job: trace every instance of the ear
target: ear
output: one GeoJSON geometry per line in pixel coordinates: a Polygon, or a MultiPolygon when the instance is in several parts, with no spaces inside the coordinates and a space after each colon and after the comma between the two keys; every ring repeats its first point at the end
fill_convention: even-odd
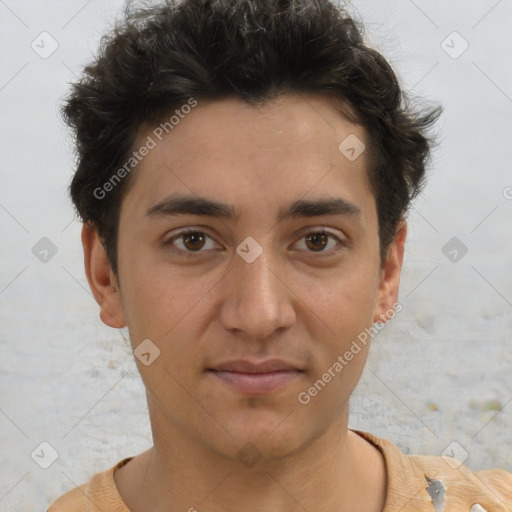
{"type": "Polygon", "coordinates": [[[95,299],[100,307],[100,319],[107,325],[114,328],[121,328],[126,326],[119,289],[115,276],[112,270],[102,243],[96,231],[90,223],[84,223],[82,229],[81,237],[84,254],[84,260],[85,270],[89,285],[95,299]]]}
{"type": "Polygon", "coordinates": [[[404,248],[407,232],[407,226],[406,222],[403,218],[398,225],[393,240],[390,245],[387,252],[386,258],[382,265],[376,306],[373,321],[383,323],[387,322],[393,316],[394,306],[398,301],[399,285],[404,253],[404,248]]]}

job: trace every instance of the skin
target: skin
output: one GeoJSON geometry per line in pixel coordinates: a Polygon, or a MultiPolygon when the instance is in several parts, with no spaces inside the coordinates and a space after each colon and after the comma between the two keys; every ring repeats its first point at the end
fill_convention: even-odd
{"type": "MultiPolygon", "coordinates": [[[[101,321],[114,328],[128,326],[133,350],[146,338],[159,347],[160,355],[148,366],[135,359],[146,389],[154,446],[115,472],[115,482],[122,498],[132,512],[152,511],[236,511],[243,502],[245,511],[383,511],[386,494],[386,473],[383,458],[376,448],[348,429],[348,403],[366,362],[369,343],[305,406],[296,397],[312,386],[374,321],[386,321],[397,301],[406,232],[405,221],[399,225],[384,264],[380,262],[377,211],[366,172],[367,152],[350,162],[337,147],[351,133],[368,145],[364,129],[341,116],[326,96],[289,94],[256,109],[234,98],[200,104],[142,160],[121,206],[118,247],[119,280],[114,277],[103,247],[92,227],[84,225],[82,233],[87,279],[100,308],[101,321]],[[282,389],[262,396],[244,396],[205,369],[232,359],[268,359],[274,357],[293,363],[303,372],[282,389]],[[188,214],[147,216],[147,210],[171,195],[199,196],[232,205],[237,215],[234,219],[188,214]],[[358,214],[335,214],[279,219],[279,212],[298,200],[317,200],[341,198],[357,206],[358,214]],[[250,264],[235,252],[238,245],[251,235],[264,251],[250,264]],[[247,466],[237,454],[253,444],[261,457],[252,467],[247,466]],[[194,228],[204,236],[194,240],[175,236],[185,228],[194,228]],[[310,240],[307,235],[317,231],[334,236],[310,240]]],[[[152,134],[150,126],[140,132],[140,142],[152,134]]]]}

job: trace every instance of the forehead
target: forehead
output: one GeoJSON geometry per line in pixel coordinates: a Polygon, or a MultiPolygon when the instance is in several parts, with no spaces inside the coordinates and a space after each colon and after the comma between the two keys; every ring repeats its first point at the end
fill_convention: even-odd
{"type": "Polygon", "coordinates": [[[200,102],[188,114],[173,118],[172,129],[162,130],[162,126],[145,126],[139,137],[139,146],[151,138],[153,147],[136,168],[127,198],[135,209],[149,208],[170,194],[177,193],[218,198],[242,206],[257,203],[263,211],[276,207],[281,209],[293,199],[311,196],[342,195],[348,202],[356,203],[370,192],[366,170],[367,162],[364,128],[345,119],[328,98],[314,95],[293,94],[283,96],[256,108],[235,97],[216,101],[200,102]],[[353,146],[360,155],[354,159],[353,152],[345,152],[353,146]]]}

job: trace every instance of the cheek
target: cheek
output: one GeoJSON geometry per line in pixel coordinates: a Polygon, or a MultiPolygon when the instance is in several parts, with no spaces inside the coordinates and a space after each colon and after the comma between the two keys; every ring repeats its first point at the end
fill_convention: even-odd
{"type": "Polygon", "coordinates": [[[310,306],[336,335],[346,339],[348,334],[354,334],[373,323],[373,313],[377,301],[378,281],[377,273],[371,269],[358,268],[354,266],[349,270],[347,265],[333,272],[323,280],[309,281],[304,284],[310,306]]]}
{"type": "Polygon", "coordinates": [[[314,373],[314,382],[327,372],[326,379],[332,378],[329,385],[330,392],[325,393],[323,400],[339,402],[339,400],[347,399],[358,380],[365,365],[371,340],[370,330],[373,323],[373,314],[377,297],[378,281],[375,272],[360,270],[356,272],[339,272],[337,279],[331,279],[329,283],[316,286],[311,296],[310,305],[327,329],[320,327],[327,336],[319,336],[319,330],[316,337],[321,338],[323,342],[318,344],[317,361],[314,373]]]}
{"type": "Polygon", "coordinates": [[[187,400],[187,395],[182,386],[189,387],[190,378],[195,378],[194,370],[199,371],[200,346],[194,342],[199,336],[199,315],[204,314],[201,299],[205,292],[205,284],[183,279],[176,276],[164,276],[156,268],[144,274],[132,273],[129,298],[126,302],[128,313],[127,320],[132,348],[138,369],[147,391],[158,397],[161,402],[166,404],[179,403],[187,400]],[[155,353],[155,358],[147,365],[143,357],[138,356],[142,353],[155,353]]]}
{"type": "Polygon", "coordinates": [[[173,279],[162,277],[154,277],[153,271],[141,276],[134,275],[129,292],[129,298],[126,302],[128,312],[127,323],[137,337],[152,338],[162,343],[183,323],[189,323],[194,316],[194,310],[202,294],[202,289],[189,282],[185,284],[179,279],[173,279]]]}
{"type": "Polygon", "coordinates": [[[209,294],[213,291],[221,276],[206,274],[199,279],[182,270],[164,263],[145,261],[142,253],[139,258],[134,254],[132,258],[127,258],[125,262],[126,285],[124,289],[123,305],[133,350],[145,339],[150,339],[161,351],[160,359],[167,369],[171,368],[180,375],[191,368],[191,361],[197,358],[201,348],[197,342],[201,335],[201,330],[210,318],[209,294]]]}
{"type": "MultiPolygon", "coordinates": [[[[315,365],[301,396],[311,400],[310,406],[318,410],[319,417],[325,415],[327,410],[333,419],[343,410],[359,380],[366,363],[371,341],[371,330],[375,300],[374,286],[361,279],[340,279],[340,281],[332,284],[331,292],[326,296],[325,289],[322,297],[312,301],[320,318],[324,319],[329,332],[328,336],[320,336],[320,331],[316,331],[318,340],[315,365]]],[[[321,326],[322,333],[327,331],[321,326]]]]}

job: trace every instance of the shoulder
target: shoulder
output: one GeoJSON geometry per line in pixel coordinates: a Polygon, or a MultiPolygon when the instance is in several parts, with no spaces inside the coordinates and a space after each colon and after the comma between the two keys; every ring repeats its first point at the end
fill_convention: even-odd
{"type": "Polygon", "coordinates": [[[411,470],[411,474],[415,475],[414,481],[422,484],[426,493],[432,502],[445,503],[446,510],[458,510],[472,512],[512,512],[512,474],[500,469],[474,471],[454,459],[437,456],[423,456],[415,455],[409,456],[402,454],[411,470]]]}
{"type": "Polygon", "coordinates": [[[90,481],[72,489],[55,500],[49,507],[47,512],[86,512],[87,509],[85,501],[88,493],[88,488],[93,480],[102,474],[98,472],[98,475],[94,475],[90,481]]]}
{"type": "Polygon", "coordinates": [[[453,458],[437,456],[406,455],[390,440],[376,437],[370,433],[355,431],[379,449],[385,458],[388,480],[388,496],[385,512],[402,509],[413,512],[427,510],[444,512],[454,510],[464,512],[512,512],[512,473],[500,469],[473,471],[453,458]]]}
{"type": "Polygon", "coordinates": [[[73,489],[56,499],[49,507],[47,512],[84,512],[86,511],[84,499],[86,489],[89,483],[87,483],[73,489]]]}
{"type": "Polygon", "coordinates": [[[96,474],[87,482],[72,489],[52,502],[46,512],[105,512],[105,506],[109,506],[108,510],[112,512],[124,512],[129,511],[123,504],[117,490],[114,479],[114,472],[134,458],[129,457],[122,460],[112,467],[102,472],[96,474]]]}

